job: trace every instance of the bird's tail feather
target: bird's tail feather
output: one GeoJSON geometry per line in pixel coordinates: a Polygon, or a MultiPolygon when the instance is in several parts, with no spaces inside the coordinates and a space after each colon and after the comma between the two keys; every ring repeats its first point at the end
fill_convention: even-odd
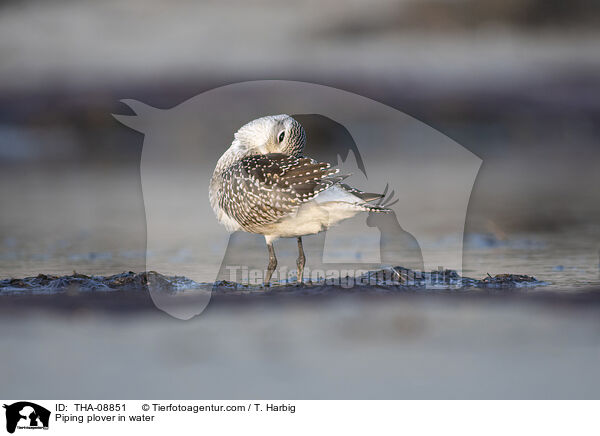
{"type": "Polygon", "coordinates": [[[394,199],[395,192],[393,189],[388,195],[388,192],[389,184],[386,184],[386,186],[382,194],[381,195],[380,200],[375,204],[378,206],[388,209],[390,209],[394,204],[398,203],[399,199],[395,198],[394,199]]]}
{"type": "Polygon", "coordinates": [[[371,193],[365,192],[355,188],[343,183],[338,184],[345,190],[355,196],[359,198],[365,202],[369,202],[383,198],[385,194],[371,193]]]}
{"type": "Polygon", "coordinates": [[[369,203],[365,203],[360,206],[363,207],[365,211],[376,213],[391,213],[392,211],[393,210],[387,208],[375,205],[367,204],[369,203]]]}
{"type": "MultiPolygon", "coordinates": [[[[397,202],[399,200],[393,201],[394,190],[392,191],[386,200],[386,196],[388,188],[387,184],[383,194],[375,193],[368,193],[352,187],[344,183],[337,183],[338,186],[348,193],[362,201],[362,202],[357,205],[364,211],[378,213],[388,213],[393,211],[389,207],[397,202]],[[368,203],[376,200],[380,200],[375,204],[370,204],[368,203]]],[[[336,173],[335,177],[339,177],[336,173]]],[[[342,175],[347,177],[348,175],[342,175]]]]}

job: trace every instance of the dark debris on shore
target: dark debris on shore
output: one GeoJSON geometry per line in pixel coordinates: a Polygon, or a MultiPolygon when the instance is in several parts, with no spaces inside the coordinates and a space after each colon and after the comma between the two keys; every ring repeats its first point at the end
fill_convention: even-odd
{"type": "MultiPolygon", "coordinates": [[[[131,271],[108,276],[80,274],[74,271],[73,274],[60,276],[56,275],[40,274],[34,277],[4,279],[0,281],[0,295],[17,294],[46,294],[61,293],[74,294],[91,292],[132,291],[147,291],[150,283],[153,290],[171,293],[188,290],[201,290],[227,293],[233,291],[266,291],[275,292],[297,286],[295,280],[277,284],[269,288],[258,285],[252,285],[223,281],[213,283],[199,283],[182,276],[167,276],[153,271],[137,273],[131,271]]],[[[302,287],[305,292],[326,287],[365,291],[369,288],[391,290],[501,288],[514,288],[526,286],[540,286],[546,284],[531,276],[510,274],[489,275],[481,280],[463,277],[453,270],[441,270],[425,273],[417,272],[400,267],[394,267],[366,273],[357,278],[351,277],[338,278],[333,283],[325,279],[305,282],[302,287]]]]}

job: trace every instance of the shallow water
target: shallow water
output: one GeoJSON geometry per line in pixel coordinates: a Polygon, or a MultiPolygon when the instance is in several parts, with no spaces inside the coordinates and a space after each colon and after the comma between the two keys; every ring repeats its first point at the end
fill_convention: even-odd
{"type": "MultiPolygon", "coordinates": [[[[122,239],[118,242],[129,246],[125,249],[115,249],[116,241],[110,237],[98,243],[98,237],[91,232],[82,233],[74,237],[69,235],[56,238],[48,235],[37,243],[26,235],[6,237],[0,243],[0,278],[23,278],[41,274],[68,275],[76,271],[83,274],[109,275],[127,271],[145,271],[147,258],[159,273],[169,276],[183,276],[199,283],[213,283],[217,277],[215,269],[198,260],[198,248],[190,245],[166,247],[163,251],[146,253],[142,246],[143,240],[138,234],[130,235],[128,240],[122,239]],[[106,246],[105,250],[84,251],[86,247],[97,244],[106,246]]],[[[465,237],[462,275],[478,279],[499,274],[520,274],[532,276],[544,283],[548,289],[565,292],[598,286],[600,281],[599,253],[590,242],[595,235],[591,232],[582,231],[578,234],[517,234],[500,239],[490,233],[467,233],[465,237]]],[[[358,260],[351,265],[360,265],[361,257],[378,257],[376,235],[363,236],[359,243],[351,242],[357,235],[348,233],[349,244],[328,247],[328,257],[351,257],[358,260]]],[[[290,241],[277,241],[279,264],[295,270],[295,252],[290,241]]],[[[441,268],[446,264],[445,259],[449,256],[445,249],[445,241],[437,241],[434,245],[435,261],[441,268]]],[[[243,249],[257,256],[257,265],[266,264],[266,250],[259,241],[257,248],[251,245],[243,249]]],[[[199,254],[214,264],[212,257],[219,256],[219,249],[202,250],[199,254]]],[[[364,263],[366,269],[374,270],[379,263],[364,263]]],[[[214,246],[218,246],[220,241],[215,237],[214,246]]],[[[305,276],[305,280],[310,280],[311,276],[305,276]]],[[[310,236],[304,239],[310,242],[310,236]]]]}
{"type": "MultiPolygon", "coordinates": [[[[479,279],[501,273],[528,274],[548,285],[522,288],[411,289],[398,292],[375,288],[280,287],[271,292],[260,289],[214,292],[203,314],[183,323],[159,311],[148,294],[134,287],[122,292],[69,287],[33,295],[19,291],[0,297],[0,347],[5,351],[0,381],[6,396],[38,398],[74,397],[85,398],[237,398],[260,397],[319,398],[598,398],[600,383],[595,371],[599,364],[598,228],[566,224],[559,229],[530,231],[501,224],[503,231],[481,225],[487,215],[474,209],[467,218],[462,275],[479,279]]],[[[193,237],[206,232],[202,223],[190,222],[187,239],[171,240],[167,229],[163,250],[146,253],[145,214],[138,174],[131,170],[86,169],[80,173],[44,168],[37,172],[18,174],[13,170],[0,174],[5,203],[0,241],[0,279],[36,276],[40,273],[62,275],[77,273],[103,275],[146,270],[146,255],[161,274],[186,277],[197,283],[213,282],[225,248],[218,234],[200,251],[193,237]]],[[[348,234],[328,247],[330,259],[372,259],[377,250],[376,233],[348,234]]],[[[295,267],[294,240],[276,242],[280,264],[295,267]]],[[[423,241],[434,248],[434,267],[448,265],[448,240],[423,241]]],[[[261,266],[267,265],[264,244],[251,252],[261,266]]]]}
{"type": "MultiPolygon", "coordinates": [[[[146,251],[146,218],[139,173],[135,168],[89,166],[79,170],[59,166],[15,167],[0,172],[0,190],[5,206],[0,217],[0,278],[20,278],[45,274],[65,275],[74,273],[108,275],[129,271],[154,270],[167,276],[183,276],[199,283],[214,283],[226,249],[228,235],[209,212],[206,223],[187,216],[188,210],[180,208],[167,209],[180,229],[175,236],[170,227],[155,229],[153,236],[160,235],[159,249],[146,251]]],[[[479,176],[469,207],[465,229],[461,275],[476,278],[505,273],[530,275],[548,284],[548,288],[562,292],[597,286],[600,282],[599,256],[600,230],[596,222],[597,204],[582,197],[553,212],[546,193],[551,188],[523,184],[529,176],[520,174],[521,181],[512,180],[498,163],[498,169],[485,168],[479,176]],[[501,181],[503,187],[490,202],[486,195],[501,181]],[[552,215],[552,229],[544,229],[545,215],[552,215]],[[526,229],[533,217],[538,224],[534,231],[526,229]],[[525,202],[523,190],[529,191],[529,204],[525,202]]],[[[330,262],[348,263],[374,270],[382,265],[379,253],[379,230],[364,224],[367,217],[359,216],[353,220],[346,222],[325,238],[325,251],[314,255],[307,252],[307,267],[314,263],[326,265],[330,262]]],[[[444,233],[444,229],[432,228],[432,233],[440,236],[418,241],[430,253],[425,270],[456,269],[452,243],[458,236],[444,233]]],[[[280,265],[295,270],[295,240],[280,240],[275,243],[280,265]]],[[[254,257],[258,268],[263,269],[268,261],[264,241],[242,248],[254,257]]],[[[409,218],[428,217],[440,209],[404,209],[409,218]]],[[[190,198],[199,193],[206,196],[196,188],[188,193],[180,193],[177,197],[190,198]]],[[[304,237],[306,247],[315,243],[319,236],[304,237]]]]}

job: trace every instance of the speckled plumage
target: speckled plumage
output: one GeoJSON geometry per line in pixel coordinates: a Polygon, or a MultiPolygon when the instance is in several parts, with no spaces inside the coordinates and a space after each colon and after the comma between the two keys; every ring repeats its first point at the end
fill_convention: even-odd
{"type": "Polygon", "coordinates": [[[329,163],[321,163],[309,158],[290,156],[272,153],[271,154],[252,156],[241,159],[226,169],[223,174],[222,192],[219,193],[219,205],[227,215],[237,221],[243,230],[260,234],[262,228],[296,212],[301,205],[311,200],[319,193],[342,180],[346,176],[337,176],[339,169],[332,169],[329,163]]]}
{"type": "Polygon", "coordinates": [[[349,175],[342,175],[328,163],[319,162],[301,155],[307,139],[304,130],[296,120],[286,115],[276,115],[259,118],[245,125],[236,132],[231,146],[219,159],[210,182],[209,194],[211,205],[219,221],[230,231],[240,230],[264,235],[269,248],[270,262],[266,282],[269,280],[276,261],[271,242],[280,237],[298,237],[300,256],[298,262],[299,278],[302,272],[304,259],[300,236],[317,233],[362,211],[377,212],[387,212],[386,208],[366,203],[382,196],[377,194],[369,194],[341,183],[349,175]]]}

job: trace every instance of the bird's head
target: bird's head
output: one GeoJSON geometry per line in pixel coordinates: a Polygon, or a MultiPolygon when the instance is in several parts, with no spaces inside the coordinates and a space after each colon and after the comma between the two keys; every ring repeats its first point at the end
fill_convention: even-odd
{"type": "Polygon", "coordinates": [[[243,126],[235,133],[232,147],[238,148],[240,152],[247,154],[256,154],[279,153],[290,155],[300,155],[304,148],[306,141],[306,135],[302,125],[289,115],[283,114],[279,115],[266,116],[252,121],[243,126]]]}

